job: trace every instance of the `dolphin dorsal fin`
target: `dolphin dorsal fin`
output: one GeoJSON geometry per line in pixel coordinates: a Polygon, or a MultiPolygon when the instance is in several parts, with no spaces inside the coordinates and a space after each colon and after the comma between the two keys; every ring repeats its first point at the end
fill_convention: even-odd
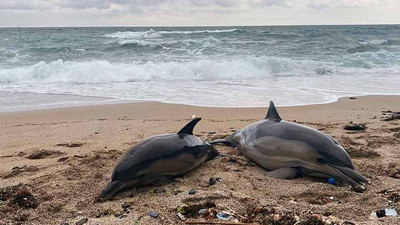
{"type": "Polygon", "coordinates": [[[176,133],[181,134],[188,134],[192,135],[193,134],[193,130],[195,126],[201,119],[202,118],[195,118],[186,125],[179,131],[176,133]]]}
{"type": "Polygon", "coordinates": [[[266,119],[272,120],[273,121],[278,122],[282,120],[273,102],[271,100],[270,103],[267,114],[265,118],[266,119]]]}

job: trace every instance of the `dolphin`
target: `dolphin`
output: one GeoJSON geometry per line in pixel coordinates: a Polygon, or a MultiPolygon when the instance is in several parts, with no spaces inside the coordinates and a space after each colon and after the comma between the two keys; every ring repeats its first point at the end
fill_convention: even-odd
{"type": "Polygon", "coordinates": [[[203,141],[193,134],[193,129],[197,123],[202,119],[197,117],[191,121],[179,131],[176,133],[153,136],[145,139],[133,146],[124,154],[114,169],[111,180],[102,191],[99,197],[103,199],[113,196],[120,191],[127,188],[140,185],[153,183],[155,181],[181,176],[193,170],[198,167],[204,162],[212,159],[219,154],[213,146],[203,141]]]}
{"type": "Polygon", "coordinates": [[[273,102],[271,100],[266,117],[235,132],[225,139],[219,139],[210,143],[215,144],[220,143],[235,147],[246,156],[262,167],[268,170],[267,175],[271,177],[286,179],[292,178],[302,174],[322,178],[333,178],[339,181],[350,184],[354,186],[359,186],[367,181],[363,176],[356,172],[349,156],[342,146],[330,136],[315,129],[295,123],[282,120],[273,102]]]}

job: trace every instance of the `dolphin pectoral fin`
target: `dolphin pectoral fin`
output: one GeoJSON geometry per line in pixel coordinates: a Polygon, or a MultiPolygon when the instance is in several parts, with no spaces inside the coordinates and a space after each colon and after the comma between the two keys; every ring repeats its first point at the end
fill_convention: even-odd
{"type": "Polygon", "coordinates": [[[290,167],[283,167],[276,170],[266,172],[266,175],[270,177],[284,179],[288,179],[296,177],[298,174],[299,176],[300,171],[298,168],[290,167]]]}
{"type": "Polygon", "coordinates": [[[229,144],[229,142],[225,139],[217,139],[215,140],[210,142],[211,145],[218,144],[229,144]]]}

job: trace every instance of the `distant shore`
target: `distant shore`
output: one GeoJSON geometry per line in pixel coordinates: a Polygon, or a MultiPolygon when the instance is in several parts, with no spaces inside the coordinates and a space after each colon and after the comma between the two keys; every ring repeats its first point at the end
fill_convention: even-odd
{"type": "MultiPolygon", "coordinates": [[[[153,135],[176,132],[194,115],[203,118],[193,132],[204,140],[208,141],[225,136],[264,117],[267,107],[242,108],[203,107],[153,102],[119,103],[0,113],[0,190],[16,190],[27,187],[37,201],[37,206],[26,210],[7,201],[0,201],[0,210],[10,210],[0,214],[0,223],[15,224],[21,218],[32,224],[58,224],[67,221],[70,225],[83,218],[88,218],[90,224],[182,224],[181,220],[176,216],[176,207],[212,202],[216,211],[231,211],[243,216],[255,207],[262,207],[281,215],[288,215],[292,212],[303,220],[315,214],[325,217],[332,216],[342,223],[346,221],[373,224],[396,224],[399,218],[384,217],[379,220],[370,218],[370,213],[383,208],[394,208],[400,213],[399,195],[400,169],[400,120],[383,121],[393,113],[400,111],[400,96],[382,96],[341,97],[337,102],[302,106],[277,107],[282,118],[316,128],[334,137],[349,153],[357,170],[370,181],[365,193],[357,193],[346,187],[336,187],[326,182],[305,177],[288,180],[273,179],[265,176],[262,170],[250,162],[234,148],[217,146],[218,151],[233,156],[234,162],[219,157],[209,162],[175,182],[158,187],[150,186],[124,192],[111,201],[96,203],[95,198],[110,178],[113,167],[123,152],[142,139],[153,135]],[[350,124],[363,124],[367,129],[359,131],[350,131],[342,128],[350,124]],[[219,177],[223,180],[209,187],[208,182],[211,177],[219,177]],[[158,218],[148,217],[148,211],[157,212],[158,218]],[[120,206],[124,203],[131,205],[131,209],[125,210],[120,206]],[[196,190],[196,195],[187,195],[190,189],[196,190]],[[384,190],[392,191],[384,196],[384,190]]],[[[189,220],[205,220],[200,215],[186,215],[189,220]]],[[[242,218],[235,215],[232,220],[242,218]]]]}

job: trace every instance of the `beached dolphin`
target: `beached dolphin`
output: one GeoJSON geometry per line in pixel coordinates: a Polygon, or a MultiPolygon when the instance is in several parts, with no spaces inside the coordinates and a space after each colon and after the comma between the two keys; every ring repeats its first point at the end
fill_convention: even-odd
{"type": "Polygon", "coordinates": [[[271,100],[266,118],[249,125],[242,129],[237,131],[225,139],[214,140],[211,144],[221,143],[236,147],[245,155],[259,165],[268,170],[267,175],[272,177],[288,179],[303,174],[315,177],[326,178],[333,178],[337,180],[357,186],[368,181],[365,178],[355,171],[353,165],[349,156],[340,144],[331,137],[313,128],[282,120],[271,100]]]}
{"type": "Polygon", "coordinates": [[[167,134],[154,136],[147,138],[133,146],[124,154],[114,169],[111,180],[101,193],[100,198],[110,197],[122,190],[133,186],[151,183],[155,181],[181,176],[200,166],[204,162],[213,158],[219,154],[213,146],[203,141],[193,134],[193,128],[202,118],[195,118],[178,132],[174,134],[167,134]]]}

